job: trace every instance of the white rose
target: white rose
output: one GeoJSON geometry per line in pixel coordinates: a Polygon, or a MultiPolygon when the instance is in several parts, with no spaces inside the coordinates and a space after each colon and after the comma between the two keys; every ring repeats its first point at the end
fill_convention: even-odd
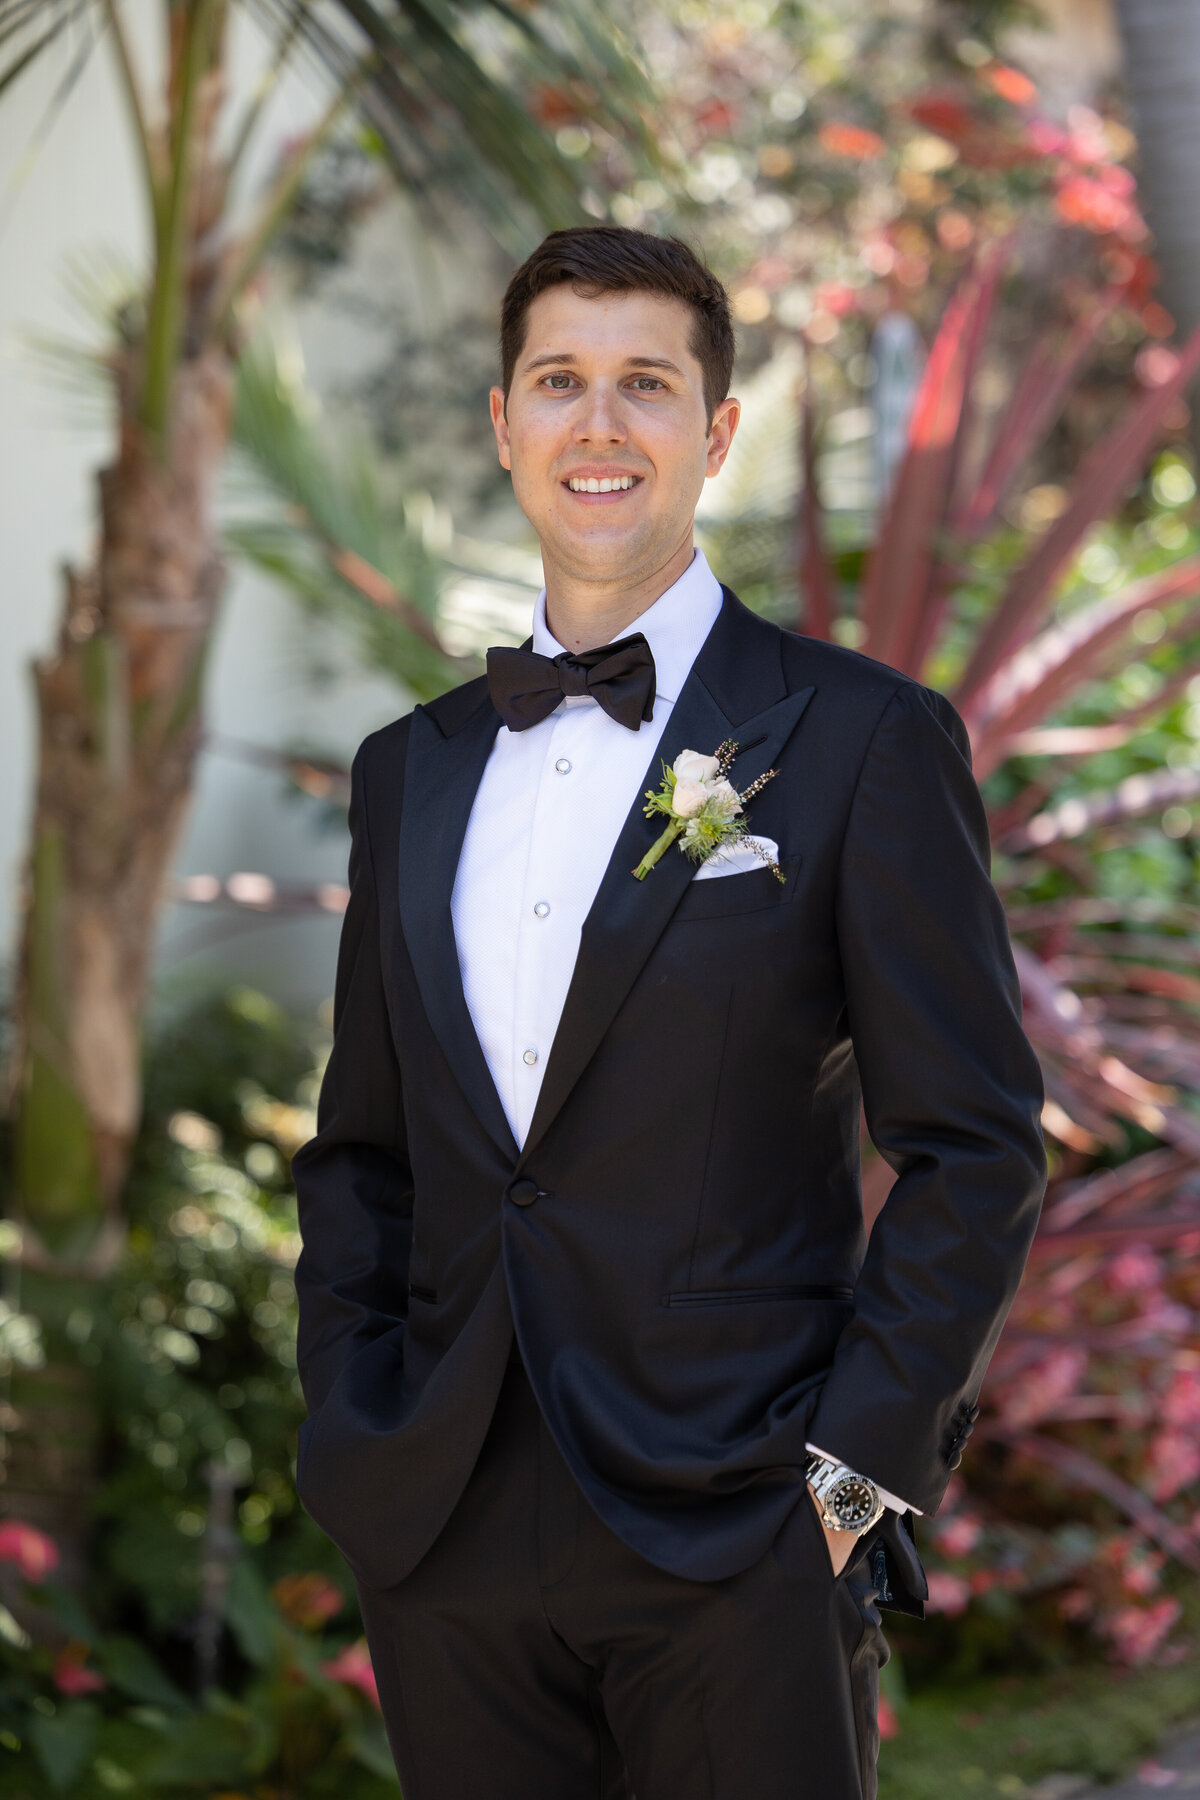
{"type": "Polygon", "coordinates": [[[672,791],[672,811],[678,818],[689,818],[699,812],[708,798],[708,792],[701,782],[694,780],[677,780],[672,791]]]}
{"type": "Polygon", "coordinates": [[[729,819],[742,811],[742,806],[736,790],[725,777],[708,786],[708,794],[714,803],[719,815],[729,819]]]}
{"type": "Polygon", "coordinates": [[[691,784],[711,782],[717,778],[719,769],[719,759],[715,756],[706,756],[691,750],[684,750],[676,758],[673,765],[673,770],[678,780],[691,784]]]}

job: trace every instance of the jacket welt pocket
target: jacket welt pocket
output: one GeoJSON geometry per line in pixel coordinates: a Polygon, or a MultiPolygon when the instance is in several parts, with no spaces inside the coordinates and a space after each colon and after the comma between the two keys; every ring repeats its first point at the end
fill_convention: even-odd
{"type": "Polygon", "coordinates": [[[712,1290],[689,1290],[670,1293],[665,1296],[665,1304],[674,1307],[727,1305],[793,1299],[823,1300],[851,1304],[853,1300],[853,1289],[849,1286],[822,1284],[790,1284],[781,1286],[732,1288],[712,1290]]]}
{"type": "Polygon", "coordinates": [[[785,879],[781,882],[766,864],[756,869],[690,881],[672,915],[672,921],[685,921],[729,916],[776,907],[787,903],[794,891],[796,877],[802,862],[802,856],[797,854],[780,859],[779,868],[785,879]]]}
{"type": "Polygon", "coordinates": [[[410,1283],[409,1290],[409,1297],[428,1304],[436,1304],[438,1297],[437,1290],[432,1287],[410,1283]]]}

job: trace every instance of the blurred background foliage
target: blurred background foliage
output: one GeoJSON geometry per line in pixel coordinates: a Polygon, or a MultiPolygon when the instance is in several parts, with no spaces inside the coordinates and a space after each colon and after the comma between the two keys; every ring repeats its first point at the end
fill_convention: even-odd
{"type": "MultiPolygon", "coordinates": [[[[899,665],[952,695],[970,726],[1032,1034],[1046,1069],[1051,1183],[1042,1231],[988,1382],[977,1434],[939,1515],[919,1528],[931,1576],[931,1617],[918,1629],[896,1620],[882,1712],[885,1796],[1021,1793],[1050,1770],[1110,1777],[1200,1704],[1193,1579],[1200,1566],[1200,1062],[1196,863],[1200,805],[1200,637],[1192,319],[1166,308],[1125,85],[1106,78],[1084,102],[1042,90],[1039,46],[1070,6],[682,1],[614,20],[654,94],[650,146],[599,108],[586,80],[515,61],[506,78],[574,196],[575,215],[688,235],[731,286],[745,415],[725,476],[701,507],[700,540],[724,579],[772,618],[899,665]]],[[[191,993],[159,984],[147,1029],[144,1112],[121,1191],[122,1253],[85,1282],[42,1279],[14,1185],[1,1238],[0,1365],[11,1440],[28,1408],[48,1419],[47,1453],[87,1482],[82,1552],[0,1499],[0,1773],[12,1794],[370,1795],[395,1790],[348,1573],[293,1498],[295,1217],[286,1159],[309,1131],[326,1036],[251,990],[191,993]],[[95,1440],[81,1464],[52,1421],[78,1421],[83,1392],[95,1440]]],[[[516,210],[464,320],[418,338],[399,320],[383,367],[321,407],[289,345],[286,309],[354,254],[355,227],[386,202],[379,147],[370,129],[313,148],[268,266],[240,315],[222,542],[291,591],[312,632],[395,684],[397,711],[475,671],[486,643],[521,636],[538,569],[482,430],[499,294],[513,262],[541,230],[516,210]]],[[[175,895],[220,917],[340,906],[341,892],[283,883],[190,876],[175,895]]],[[[346,770],[324,746],[316,707],[311,740],[279,746],[279,787],[324,826],[343,818],[346,770]]],[[[866,1208],[875,1215],[891,1178],[864,1140],[866,1208]]]]}

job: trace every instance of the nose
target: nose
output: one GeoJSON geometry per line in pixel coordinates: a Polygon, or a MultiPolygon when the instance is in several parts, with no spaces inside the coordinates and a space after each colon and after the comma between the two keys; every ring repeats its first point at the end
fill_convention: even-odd
{"type": "Polygon", "coordinates": [[[575,441],[581,443],[619,443],[625,440],[626,434],[615,391],[602,383],[597,383],[587,390],[576,417],[574,432],[575,441]]]}

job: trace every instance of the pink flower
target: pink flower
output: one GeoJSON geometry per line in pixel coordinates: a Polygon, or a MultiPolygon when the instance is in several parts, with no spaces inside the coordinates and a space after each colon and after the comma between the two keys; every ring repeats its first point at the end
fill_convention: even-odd
{"type": "Polygon", "coordinates": [[[830,313],[836,317],[846,316],[856,310],[860,297],[860,290],[846,283],[831,280],[820,283],[813,292],[813,303],[816,308],[830,313]]]}
{"type": "Polygon", "coordinates": [[[880,1694],[877,1707],[877,1719],[880,1738],[884,1741],[894,1738],[899,1734],[900,1726],[894,1707],[885,1695],[880,1694]]]}
{"type": "Polygon", "coordinates": [[[1137,1772],[1139,1783],[1144,1786],[1162,1789],[1175,1785],[1180,1777],[1180,1771],[1168,1769],[1154,1760],[1149,1760],[1140,1765],[1137,1772]]]}
{"type": "Polygon", "coordinates": [[[935,1569],[928,1574],[929,1595],[928,1604],[931,1611],[951,1617],[959,1616],[966,1610],[971,1592],[969,1583],[957,1574],[935,1569]]]}
{"type": "Polygon", "coordinates": [[[104,1690],[108,1684],[98,1671],[84,1667],[90,1646],[81,1641],[72,1639],[55,1658],[52,1669],[52,1679],[58,1691],[65,1695],[73,1697],[104,1690]]]}
{"type": "Polygon", "coordinates": [[[380,1707],[377,1685],[365,1637],[342,1650],[337,1657],[324,1662],[320,1666],[320,1672],[330,1679],[358,1689],[378,1708],[380,1707]]]}
{"type": "Polygon", "coordinates": [[[967,1556],[975,1547],[981,1534],[980,1521],[972,1515],[963,1513],[949,1519],[937,1534],[938,1549],[945,1555],[951,1557],[967,1556]]]}
{"type": "Polygon", "coordinates": [[[1066,150],[1068,143],[1067,134],[1059,127],[1041,118],[1030,121],[1026,129],[1026,135],[1029,145],[1037,154],[1049,157],[1061,154],[1066,150]]]}
{"type": "Polygon", "coordinates": [[[1110,1261],[1107,1272],[1109,1285],[1115,1292],[1130,1293],[1155,1288],[1160,1282],[1163,1275],[1160,1260],[1146,1245],[1129,1246],[1110,1261]]]}
{"type": "Polygon", "coordinates": [[[1015,1383],[1003,1394],[1000,1409],[1004,1422],[1011,1426],[1032,1424],[1054,1413],[1061,1402],[1074,1393],[1087,1367],[1087,1352],[1075,1346],[1062,1346],[1052,1351],[1029,1371],[1020,1383],[1015,1383]]]}
{"type": "Polygon", "coordinates": [[[1158,1591],[1161,1585],[1160,1570],[1165,1559],[1161,1553],[1153,1553],[1139,1546],[1132,1549],[1122,1572],[1122,1584],[1128,1592],[1146,1597],[1158,1591]]]}
{"type": "Polygon", "coordinates": [[[1147,1662],[1182,1614],[1182,1606],[1178,1600],[1164,1597],[1147,1607],[1129,1606],[1110,1614],[1103,1622],[1103,1629],[1112,1642],[1117,1659],[1129,1665],[1137,1665],[1147,1662]]]}
{"type": "Polygon", "coordinates": [[[1134,360],[1134,370],[1139,383],[1145,388],[1155,388],[1163,385],[1174,376],[1179,365],[1179,357],[1176,351],[1163,344],[1151,344],[1143,347],[1134,360]]]}
{"type": "Polygon", "coordinates": [[[1091,108],[1078,103],[1069,108],[1067,121],[1069,130],[1068,153],[1077,164],[1084,166],[1108,163],[1111,153],[1104,132],[1104,120],[1091,108]]]}
{"type": "Polygon", "coordinates": [[[1176,1368],[1160,1407],[1161,1417],[1169,1424],[1180,1426],[1194,1425],[1200,1427],[1200,1371],[1190,1366],[1176,1368]]]}
{"type": "Polygon", "coordinates": [[[1200,1439],[1173,1428],[1169,1428],[1155,1436],[1150,1448],[1151,1491],[1154,1499],[1161,1502],[1172,1498],[1200,1476],[1200,1439]]]}
{"type": "Polygon", "coordinates": [[[1127,197],[1113,192],[1109,185],[1089,175],[1074,174],[1059,183],[1055,199],[1055,208],[1066,222],[1079,225],[1097,234],[1115,232],[1132,223],[1136,216],[1136,210],[1127,197]]]}
{"type": "Polygon", "coordinates": [[[27,1580],[40,1584],[59,1564],[59,1552],[52,1539],[32,1526],[15,1520],[0,1523],[0,1562],[15,1563],[27,1580]]]}

